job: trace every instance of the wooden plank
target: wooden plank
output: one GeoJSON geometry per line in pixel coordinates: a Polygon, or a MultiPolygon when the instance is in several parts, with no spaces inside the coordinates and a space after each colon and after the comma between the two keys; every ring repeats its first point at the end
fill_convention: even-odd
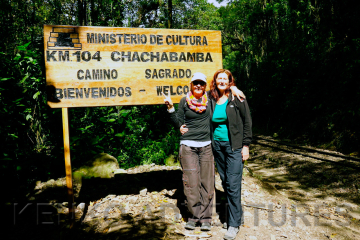
{"type": "Polygon", "coordinates": [[[44,25],[44,44],[46,71],[46,81],[48,92],[48,105],[53,108],[68,107],[103,106],[126,105],[163,104],[163,97],[159,94],[160,88],[173,92],[172,98],[175,104],[184,96],[188,87],[192,74],[196,72],[202,72],[208,77],[208,86],[216,70],[222,67],[221,31],[158,29],[67,26],[58,26],[44,25]]]}
{"type": "Polygon", "coordinates": [[[70,38],[78,38],[78,34],[70,34],[70,38]]]}
{"type": "Polygon", "coordinates": [[[66,183],[67,187],[68,199],[69,217],[71,221],[71,225],[72,227],[75,218],[74,213],[74,205],[73,207],[74,199],[73,189],[72,172],[71,163],[70,152],[69,131],[68,109],[69,108],[62,108],[63,133],[64,145],[65,168],[66,172],[66,183]]]}
{"type": "Polygon", "coordinates": [[[76,30],[74,28],[65,26],[63,27],[54,27],[53,32],[64,33],[72,33],[76,30]]]}

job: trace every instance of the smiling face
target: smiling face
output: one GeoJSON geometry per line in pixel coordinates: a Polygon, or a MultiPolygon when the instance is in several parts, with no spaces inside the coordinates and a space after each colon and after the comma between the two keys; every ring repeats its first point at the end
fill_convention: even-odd
{"type": "Polygon", "coordinates": [[[229,88],[229,79],[227,74],[225,73],[222,73],[218,74],[218,75],[216,79],[216,85],[217,89],[221,92],[223,92],[229,88]]]}
{"type": "Polygon", "coordinates": [[[193,95],[197,98],[201,97],[204,93],[206,88],[206,83],[204,81],[200,80],[196,80],[192,82],[191,83],[191,90],[193,95]]]}

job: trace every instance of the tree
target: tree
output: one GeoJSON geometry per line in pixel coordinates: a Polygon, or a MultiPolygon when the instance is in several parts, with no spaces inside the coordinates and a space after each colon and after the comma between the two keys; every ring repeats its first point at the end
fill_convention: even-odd
{"type": "Polygon", "coordinates": [[[255,121],[259,118],[259,124],[273,131],[280,129],[288,134],[302,135],[306,132],[313,140],[328,141],[334,137],[333,145],[345,151],[355,149],[359,142],[359,129],[355,123],[359,118],[358,108],[353,103],[359,95],[359,85],[354,76],[358,75],[359,68],[354,64],[358,58],[355,53],[359,52],[359,28],[353,25],[360,18],[356,13],[355,6],[350,7],[349,3],[334,1],[291,1],[273,0],[269,1],[257,0],[237,0],[219,10],[223,25],[224,65],[230,68],[241,83],[240,88],[248,90],[248,95],[251,99],[252,107],[255,121]]]}

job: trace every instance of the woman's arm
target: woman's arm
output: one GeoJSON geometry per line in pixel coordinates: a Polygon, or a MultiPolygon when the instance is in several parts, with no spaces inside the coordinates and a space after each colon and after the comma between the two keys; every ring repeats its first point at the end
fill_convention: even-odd
{"type": "Polygon", "coordinates": [[[184,98],[180,100],[178,111],[176,112],[172,101],[170,95],[170,91],[167,97],[164,93],[161,94],[165,97],[164,100],[165,104],[167,105],[168,111],[170,114],[171,119],[175,127],[176,128],[180,128],[182,124],[183,126],[184,120],[184,107],[183,109],[184,102],[184,98]]]}
{"type": "Polygon", "coordinates": [[[243,146],[250,146],[250,145],[252,141],[252,122],[250,110],[248,104],[246,100],[242,102],[237,102],[238,106],[240,106],[239,108],[240,112],[243,122],[243,146]]]}
{"type": "Polygon", "coordinates": [[[245,99],[246,99],[246,98],[243,92],[240,90],[235,86],[231,86],[230,89],[232,93],[232,101],[234,101],[235,97],[234,99],[235,95],[241,102],[245,99]]]}
{"type": "Polygon", "coordinates": [[[185,122],[184,117],[185,116],[184,107],[186,100],[185,98],[182,98],[179,103],[177,112],[174,112],[170,113],[170,116],[176,128],[180,128],[184,123],[185,122]]]}
{"type": "Polygon", "coordinates": [[[163,92],[161,92],[164,97],[164,101],[167,107],[169,112],[171,112],[173,108],[173,111],[175,111],[173,103],[171,99],[170,92],[169,92],[167,97],[163,92]]]}
{"type": "Polygon", "coordinates": [[[240,103],[239,102],[237,103],[242,105],[242,107],[240,107],[240,112],[242,116],[243,122],[243,141],[242,146],[243,144],[241,155],[242,153],[242,157],[243,161],[246,161],[249,157],[249,147],[251,143],[252,139],[252,121],[250,111],[248,104],[246,100],[244,100],[244,101],[240,103]]]}

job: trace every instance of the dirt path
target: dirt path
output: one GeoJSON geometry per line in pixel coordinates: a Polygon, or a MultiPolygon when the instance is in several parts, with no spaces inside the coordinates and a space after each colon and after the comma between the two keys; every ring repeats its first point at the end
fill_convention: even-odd
{"type": "Polygon", "coordinates": [[[250,226],[259,230],[258,239],[271,239],[262,233],[266,233],[275,236],[275,239],[282,239],[284,234],[290,239],[360,239],[359,208],[360,197],[358,188],[360,181],[359,173],[360,163],[339,157],[332,156],[325,153],[337,155],[342,154],[321,150],[324,154],[304,150],[275,143],[273,138],[261,136],[251,148],[252,157],[248,162],[247,167],[252,175],[262,187],[259,191],[260,195],[264,193],[264,198],[259,197],[259,194],[253,194],[253,200],[250,194],[247,198],[246,184],[244,185],[243,198],[245,202],[252,201],[263,203],[268,209],[272,202],[275,207],[274,214],[282,214],[281,206],[287,217],[284,226],[275,227],[273,223],[269,226],[269,213],[263,213],[268,215],[268,223],[265,223],[266,219],[261,219],[270,231],[265,231],[266,227],[252,225],[250,226]]]}
{"type": "MultiPolygon", "coordinates": [[[[360,162],[296,148],[280,144],[268,137],[262,136],[251,147],[251,157],[244,170],[242,197],[244,208],[245,223],[236,239],[350,239],[360,239],[360,213],[359,209],[360,195],[360,162]]],[[[54,236],[47,236],[47,239],[59,239],[56,234],[61,233],[62,239],[213,239],[222,239],[226,231],[223,227],[226,217],[226,203],[219,176],[216,176],[216,189],[217,214],[214,218],[212,232],[201,232],[199,228],[194,231],[185,231],[186,212],[182,190],[181,173],[180,167],[174,167],[147,165],[130,169],[110,179],[84,179],[80,182],[75,183],[76,197],[76,222],[74,228],[70,230],[68,226],[64,178],[37,184],[34,191],[29,197],[33,202],[48,202],[55,211],[51,216],[41,214],[40,223],[47,221],[57,223],[52,226],[54,236]]],[[[17,232],[18,236],[34,231],[32,227],[23,227],[21,231],[17,232]]],[[[38,239],[43,239],[36,234],[32,233],[38,239]]]]}

